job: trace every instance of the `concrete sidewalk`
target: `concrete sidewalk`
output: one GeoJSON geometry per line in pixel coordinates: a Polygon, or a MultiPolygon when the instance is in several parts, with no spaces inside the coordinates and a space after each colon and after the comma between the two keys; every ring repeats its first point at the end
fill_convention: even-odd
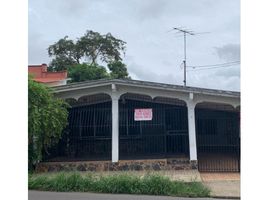
{"type": "Polygon", "coordinates": [[[200,173],[202,181],[205,185],[211,189],[211,194],[213,197],[226,198],[240,198],[240,174],[238,173],[200,173]]]}

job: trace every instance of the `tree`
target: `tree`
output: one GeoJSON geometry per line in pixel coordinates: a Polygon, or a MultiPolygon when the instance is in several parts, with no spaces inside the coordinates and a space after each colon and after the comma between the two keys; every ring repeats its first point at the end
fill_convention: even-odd
{"type": "Polygon", "coordinates": [[[49,70],[52,71],[59,71],[66,70],[68,66],[71,66],[75,64],[79,64],[81,59],[83,55],[83,52],[77,48],[77,46],[73,41],[73,40],[68,39],[68,36],[65,36],[65,37],[61,39],[57,42],[54,44],[49,46],[48,51],[48,55],[53,58],[49,66],[49,70]]]}
{"type": "Polygon", "coordinates": [[[35,82],[29,78],[28,83],[28,166],[31,170],[36,164],[42,160],[42,150],[47,151],[49,147],[57,144],[61,136],[63,130],[66,126],[68,121],[67,119],[68,115],[68,104],[62,100],[54,97],[53,96],[50,89],[46,86],[39,83],[35,82]]]}
{"type": "Polygon", "coordinates": [[[53,58],[52,62],[50,64],[51,69],[58,71],[63,69],[67,69],[67,67],[72,66],[76,64],[80,64],[84,63],[97,65],[99,60],[104,63],[108,63],[116,61],[122,61],[122,53],[125,54],[125,46],[126,42],[116,38],[110,33],[103,35],[97,32],[87,30],[84,36],[78,38],[76,42],[72,40],[68,39],[68,35],[54,44],[49,46],[48,51],[49,56],[53,58]]]}
{"type": "Polygon", "coordinates": [[[110,71],[110,76],[111,78],[120,79],[130,79],[130,77],[128,75],[127,69],[125,64],[120,61],[115,61],[113,62],[108,64],[108,67],[111,72],[110,71]]]}
{"type": "Polygon", "coordinates": [[[68,68],[68,75],[71,80],[70,82],[77,82],[89,80],[95,80],[105,78],[109,78],[109,75],[106,70],[105,67],[96,65],[94,64],[78,64],[68,68]]]}
{"type": "Polygon", "coordinates": [[[50,64],[48,68],[48,71],[61,71],[65,70],[70,66],[76,65],[77,63],[71,59],[70,59],[67,57],[63,55],[60,55],[58,56],[50,62],[50,64]]]}

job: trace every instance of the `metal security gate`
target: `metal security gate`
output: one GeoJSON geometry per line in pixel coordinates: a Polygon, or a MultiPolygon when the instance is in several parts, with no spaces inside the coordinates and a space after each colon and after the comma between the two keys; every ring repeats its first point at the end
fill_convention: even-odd
{"type": "Polygon", "coordinates": [[[147,101],[128,100],[124,100],[119,103],[120,106],[119,111],[119,153],[120,159],[132,159],[155,158],[177,157],[181,156],[188,157],[189,151],[188,128],[187,110],[186,106],[178,105],[172,105],[147,101]],[[134,110],[138,108],[152,108],[153,118],[149,121],[134,121],[134,110]]]}
{"type": "Polygon", "coordinates": [[[196,125],[197,143],[198,161],[198,165],[199,171],[220,172],[240,172],[240,146],[239,113],[232,111],[222,111],[196,108],[196,125]]]}
{"type": "Polygon", "coordinates": [[[107,102],[89,105],[75,106],[69,109],[69,115],[68,120],[69,124],[63,134],[62,138],[57,146],[49,150],[49,154],[44,155],[47,161],[65,161],[88,160],[111,160],[112,120],[111,105],[111,101],[107,102]]]}

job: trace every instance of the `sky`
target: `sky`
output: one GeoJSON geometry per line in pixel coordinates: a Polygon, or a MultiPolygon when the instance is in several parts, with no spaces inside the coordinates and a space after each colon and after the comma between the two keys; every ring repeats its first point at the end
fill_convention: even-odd
{"type": "MultiPolygon", "coordinates": [[[[92,30],[104,34],[109,32],[116,37],[126,42],[126,53],[122,60],[127,66],[131,79],[183,85],[183,69],[181,64],[184,58],[184,48],[183,37],[172,28],[179,27],[190,30],[198,34],[186,37],[187,57],[187,66],[199,66],[210,65],[240,61],[240,1],[236,0],[29,0],[28,11],[28,60],[29,64],[37,64],[48,63],[52,60],[48,57],[47,48],[65,36],[73,40],[85,34],[86,30],[92,30]]],[[[187,86],[191,86],[225,90],[240,91],[240,64],[222,67],[209,69],[193,68],[187,67],[187,86]]]]}

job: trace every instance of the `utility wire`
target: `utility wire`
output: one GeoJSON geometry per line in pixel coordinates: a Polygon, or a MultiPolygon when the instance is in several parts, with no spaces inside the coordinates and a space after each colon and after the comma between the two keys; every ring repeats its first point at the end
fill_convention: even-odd
{"type": "Polygon", "coordinates": [[[228,65],[222,66],[211,67],[203,68],[199,69],[187,70],[187,72],[191,71],[195,71],[206,70],[220,68],[230,67],[235,66],[233,63],[232,65],[228,65]]]}
{"type": "Polygon", "coordinates": [[[206,65],[198,66],[186,66],[189,68],[202,68],[205,67],[203,68],[210,67],[225,66],[226,66],[238,64],[240,64],[240,61],[234,61],[232,62],[223,63],[217,64],[206,65]]]}

